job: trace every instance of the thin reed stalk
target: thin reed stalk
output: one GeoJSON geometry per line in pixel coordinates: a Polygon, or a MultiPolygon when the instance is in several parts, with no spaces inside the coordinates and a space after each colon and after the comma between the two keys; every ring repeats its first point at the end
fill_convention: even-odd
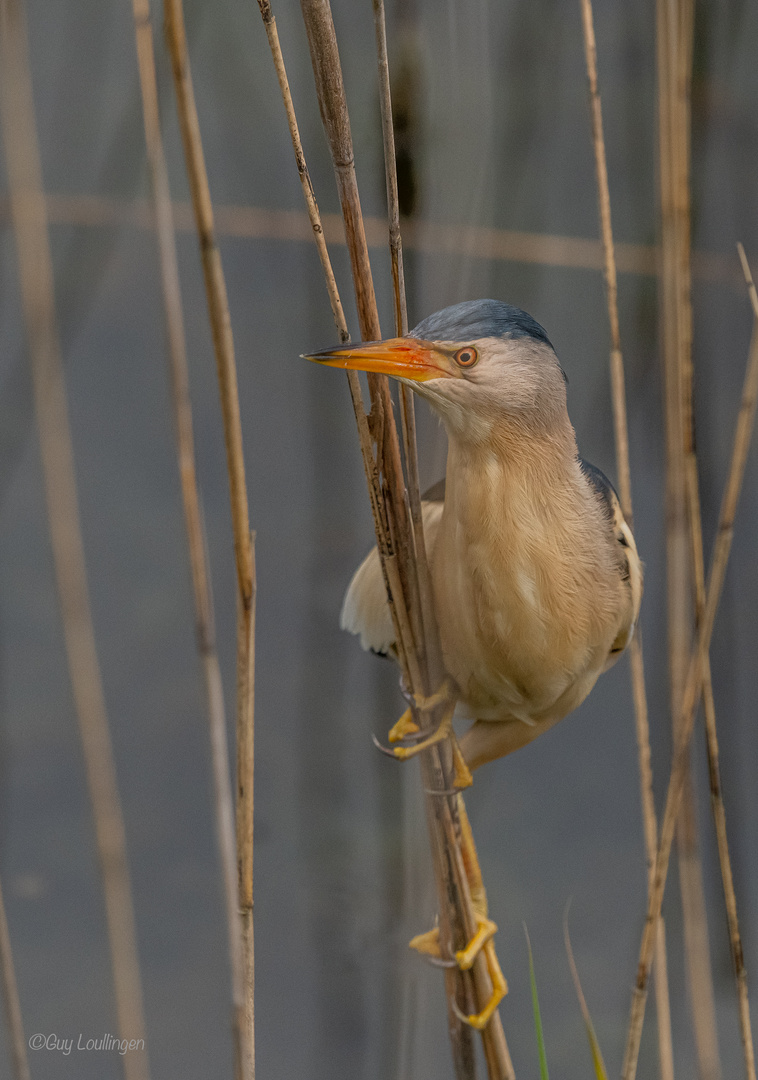
{"type": "Polygon", "coordinates": [[[200,249],[217,369],[226,448],[238,596],[237,673],[237,802],[236,821],[239,903],[241,914],[245,1024],[244,1055],[241,1074],[248,1080],[253,1080],[255,1068],[254,1041],[253,842],[254,689],[254,625],[255,571],[252,535],[250,531],[236,365],[225,281],[214,229],[213,211],[193,90],[181,0],[166,0],[164,7],[165,31],[173,72],[178,115],[200,249]]]}
{"type": "Polygon", "coordinates": [[[686,776],[689,745],[702,686],[702,676],[725,578],[734,530],[734,523],[754,424],[758,392],[758,306],[753,299],[755,319],[733,444],[729,470],[723,497],[709,575],[702,618],[697,630],[695,646],[691,655],[683,693],[672,766],[660,835],[653,886],[642,936],[637,976],[632,1002],[622,1076],[623,1080],[633,1080],[636,1071],[655,936],[655,927],[661,908],[676,821],[686,776]]]}
{"type": "MultiPolygon", "coordinates": [[[[305,0],[301,4],[307,31],[321,114],[331,151],[352,270],[361,333],[363,340],[378,340],[381,332],[355,173],[351,133],[338,50],[329,3],[325,0],[305,0]]],[[[369,430],[378,451],[376,465],[381,481],[389,531],[383,539],[387,547],[382,553],[387,578],[393,595],[406,597],[410,602],[393,604],[392,608],[399,625],[398,643],[409,677],[409,685],[431,692],[422,673],[423,634],[420,619],[416,566],[411,549],[411,539],[399,447],[387,377],[369,373],[367,378],[371,403],[369,430]],[[399,591],[391,585],[396,572],[399,591]]]]}
{"type": "MultiPolygon", "coordinates": [[[[664,367],[664,407],[666,438],[666,477],[667,593],[670,693],[672,723],[678,716],[692,638],[693,567],[690,557],[694,524],[688,498],[688,478],[691,474],[697,487],[697,468],[694,449],[692,403],[693,390],[690,215],[690,94],[694,16],[692,0],[659,0],[657,12],[659,140],[662,268],[661,283],[664,367]]],[[[699,848],[696,794],[693,772],[689,766],[678,820],[677,843],[685,951],[695,1042],[702,1080],[717,1080],[721,1076],[702,866],[699,848]]]]}
{"type": "MultiPolygon", "coordinates": [[[[711,802],[728,924],[731,949],[736,981],[739,1024],[745,1062],[745,1072],[748,1080],[756,1080],[755,1056],[750,1018],[747,978],[737,908],[737,904],[726,827],[726,819],[720,774],[716,716],[709,655],[703,658],[703,703],[705,722],[711,802]]],[[[695,585],[695,610],[696,626],[702,620],[705,603],[705,576],[700,507],[696,476],[690,468],[688,472],[688,504],[690,508],[690,525],[695,585]]],[[[750,272],[748,266],[745,274],[749,278],[750,272]]]]}
{"type": "MultiPolygon", "coordinates": [[[[678,715],[692,637],[692,565],[690,557],[693,525],[688,478],[698,472],[694,454],[692,407],[692,288],[690,222],[690,91],[692,64],[693,0],[663,0],[658,5],[659,140],[662,268],[661,282],[664,358],[664,408],[666,439],[666,569],[668,621],[668,661],[673,723],[678,715]]],[[[690,766],[683,793],[677,832],[679,879],[695,1046],[703,1080],[718,1080],[720,1074],[715,999],[709,947],[694,778],[690,766]]]]}
{"type": "Polygon", "coordinates": [[[260,10],[267,36],[284,104],[298,171],[309,217],[313,237],[316,244],[323,271],[335,323],[342,343],[348,343],[350,337],[326,244],[320,213],[305,158],[280,43],[275,19],[268,0],[258,0],[260,10]]]}
{"type": "MultiPolygon", "coordinates": [[[[402,667],[409,687],[427,693],[436,688],[423,646],[423,620],[420,609],[418,568],[406,505],[398,443],[386,377],[368,376],[372,404],[370,433],[377,448],[377,459],[363,437],[360,441],[371,492],[372,479],[378,475],[382,483],[383,507],[371,493],[375,520],[386,521],[387,530],[376,528],[402,667]]],[[[329,4],[323,0],[303,0],[302,7],[308,36],[322,117],[333,159],[353,271],[361,330],[364,340],[381,336],[354,169],[352,144],[340,64],[329,4]]],[[[431,828],[433,860],[440,902],[441,939],[443,947],[470,939],[476,924],[461,853],[456,805],[435,797],[426,803],[431,828]]],[[[472,989],[468,978],[448,972],[449,1023],[455,1067],[460,1078],[473,1075],[470,1033],[458,1021],[456,1009],[467,1008],[472,989]],[[457,1004],[456,994],[464,998],[457,1004]]],[[[449,747],[423,754],[422,771],[429,785],[440,791],[450,784],[449,747]]],[[[489,977],[483,956],[478,958],[473,973],[474,1000],[484,1004],[489,993],[489,977]]],[[[512,1068],[502,1036],[501,1069],[495,1076],[512,1076],[512,1068]]],[[[487,1030],[502,1031],[498,1017],[494,1017],[487,1030]]],[[[360,431],[362,404],[353,398],[360,431]]]]}
{"type": "MultiPolygon", "coordinates": [[[[630,526],[633,530],[633,512],[623,354],[621,347],[616,264],[612,226],[610,197],[600,95],[598,87],[596,44],[591,0],[581,0],[586,65],[588,76],[600,222],[604,256],[604,273],[611,342],[610,365],[612,405],[621,509],[630,526]]],[[[647,860],[648,888],[650,893],[657,846],[657,823],[653,790],[647,701],[641,636],[638,628],[630,645],[630,667],[637,739],[643,827],[647,860]]],[[[662,1080],[673,1080],[673,1050],[669,991],[665,950],[665,931],[661,918],[657,933],[655,977],[660,1072],[662,1080]]]]}
{"type": "Polygon", "coordinates": [[[238,698],[237,715],[237,776],[238,794],[237,817],[237,846],[240,886],[239,900],[242,937],[244,1010],[247,1057],[243,1065],[242,1075],[250,1080],[255,1080],[254,1038],[255,1026],[254,987],[254,906],[253,883],[254,829],[254,704],[255,678],[255,625],[257,585],[255,555],[255,532],[250,532],[251,560],[251,590],[249,606],[247,610],[238,602],[237,671],[238,698]]]}
{"type": "MultiPolygon", "coordinates": [[[[295,156],[314,237],[322,264],[333,313],[341,341],[349,341],[350,337],[325,241],[321,218],[308,171],[295,114],[275,19],[268,0],[258,0],[284,103],[295,156]]],[[[399,652],[404,671],[408,671],[403,642],[408,624],[402,617],[395,602],[398,591],[397,573],[394,569],[394,555],[390,549],[388,525],[377,467],[357,376],[354,372],[348,372],[349,384],[359,432],[361,451],[368,484],[371,503],[392,614],[399,644],[399,652]]],[[[473,1067],[473,1043],[469,1032],[462,1027],[456,1014],[450,1010],[449,1020],[457,1071],[460,1076],[469,1076],[473,1067]]],[[[443,857],[441,850],[432,856],[436,868],[443,857]]],[[[451,994],[455,994],[454,976],[446,975],[447,981],[451,983],[451,994]]]]}
{"type": "MultiPolygon", "coordinates": [[[[717,842],[737,990],[739,1020],[747,1080],[756,1080],[756,1064],[749,1005],[747,977],[737,910],[737,903],[727,837],[725,810],[720,777],[717,729],[709,660],[705,656],[703,674],[703,694],[711,799],[717,842]]],[[[702,536],[699,529],[693,529],[693,557],[696,573],[696,615],[698,622],[702,619],[705,606],[705,590],[702,536]]],[[[758,296],[743,246],[738,243],[738,250],[755,317],[758,321],[758,296]]],[[[694,501],[698,490],[693,486],[693,516],[700,523],[700,515],[694,501]]]]}
{"type": "Polygon", "coordinates": [[[237,882],[234,814],[222,680],[216,645],[208,557],[197,478],[185,334],[171,196],[160,122],[153,35],[149,0],[132,0],[144,122],[160,266],[179,469],[194,599],[197,645],[203,669],[207,699],[217,843],[221,865],[226,914],[231,985],[234,1056],[237,1080],[241,1080],[245,1033],[242,945],[237,882]]]}
{"type": "Polygon", "coordinates": [[[0,967],[2,971],[3,997],[8,1032],[10,1039],[13,1080],[30,1080],[26,1041],[24,1034],[18,989],[2,888],[0,884],[0,967]]]}
{"type": "MultiPolygon", "coordinates": [[[[89,600],[65,383],[55,316],[54,285],[34,109],[25,14],[22,0],[0,0],[0,106],[11,207],[17,248],[22,300],[25,318],[52,547],[70,675],[80,731],[104,892],[119,1034],[125,1039],[146,1039],[134,912],[126,851],[126,838],[89,600]]],[[[149,1080],[147,1051],[124,1056],[126,1080],[149,1080]]]]}
{"type": "MultiPolygon", "coordinates": [[[[401,336],[408,332],[408,320],[396,161],[384,0],[373,0],[374,18],[378,60],[380,101],[385,167],[391,264],[396,335],[401,336]]],[[[434,615],[432,589],[424,536],[419,483],[414,397],[412,391],[404,384],[399,385],[399,394],[407,484],[417,563],[421,610],[425,640],[429,639],[434,654],[431,661],[441,680],[444,672],[439,634],[434,615]]]]}
{"type": "MultiPolygon", "coordinates": [[[[447,224],[412,219],[404,221],[403,248],[425,254],[453,256],[469,252],[475,258],[493,262],[509,262],[586,270],[603,270],[602,244],[594,239],[545,233],[530,233],[479,226],[447,224]]],[[[89,228],[127,226],[142,230],[153,229],[154,221],[149,201],[142,199],[124,199],[95,195],[46,193],[47,218],[50,223],[89,228]]],[[[217,204],[214,209],[217,235],[245,239],[268,239],[289,243],[312,239],[312,226],[307,214],[293,210],[279,210],[258,206],[217,204]]],[[[742,276],[725,254],[700,250],[693,252],[693,276],[707,282],[721,282],[736,290],[744,288],[742,276]]],[[[653,245],[615,242],[615,250],[618,272],[655,278],[659,272],[659,250],[653,245]]],[[[345,245],[344,227],[341,214],[323,213],[321,220],[326,241],[334,245],[345,245]]],[[[383,248],[386,243],[386,219],[367,215],[364,220],[369,248],[383,248]]],[[[173,206],[175,227],[178,233],[195,233],[194,217],[189,202],[175,199],[173,206]]],[[[0,194],[0,223],[8,215],[7,200],[0,194]]]]}
{"type": "MultiPolygon", "coordinates": [[[[406,510],[398,444],[387,378],[370,374],[368,380],[371,399],[371,433],[378,455],[362,441],[362,451],[370,453],[371,463],[366,466],[367,475],[376,472],[382,479],[382,501],[387,523],[386,535],[376,530],[401,663],[407,684],[414,690],[429,694],[432,685],[417,650],[422,631],[418,621],[418,593],[408,598],[409,575],[415,572],[406,510]],[[416,625],[410,623],[415,611],[416,625]]],[[[301,4],[310,46],[319,103],[332,157],[344,218],[362,336],[370,341],[381,335],[354,168],[352,141],[336,38],[329,3],[319,2],[301,4]]],[[[438,892],[441,898],[441,941],[466,943],[466,928],[451,897],[458,897],[459,891],[446,852],[443,820],[452,817],[439,799],[440,805],[431,806],[427,800],[427,817],[432,833],[432,855],[438,892]]],[[[458,1019],[456,997],[459,988],[464,998],[459,1004],[466,1009],[470,978],[459,980],[447,972],[449,1030],[456,1073],[461,1078],[473,1076],[474,1061],[470,1033],[458,1019]]],[[[422,770],[429,788],[443,789],[450,786],[439,755],[435,750],[422,761],[422,770]]],[[[449,834],[455,832],[452,821],[449,834]]]]}
{"type": "MultiPolygon", "coordinates": [[[[379,75],[379,84],[387,197],[390,248],[396,332],[400,336],[408,331],[407,310],[398,189],[384,0],[373,0],[373,4],[379,75]]],[[[426,660],[433,685],[441,682],[445,674],[439,631],[434,611],[432,587],[424,536],[420,497],[413,394],[405,385],[400,385],[401,418],[406,464],[406,475],[415,550],[426,660]]],[[[513,1068],[499,1015],[481,1032],[489,1077],[513,1076],[513,1068]]],[[[475,996],[484,1002],[491,991],[480,966],[475,996]]],[[[464,827],[470,832],[463,796],[459,794],[457,810],[464,827]]],[[[421,764],[426,783],[435,779],[431,772],[435,763],[421,764]]],[[[464,873],[461,888],[465,891],[469,883],[464,873]]],[[[478,885],[484,891],[483,882],[478,885]]]]}

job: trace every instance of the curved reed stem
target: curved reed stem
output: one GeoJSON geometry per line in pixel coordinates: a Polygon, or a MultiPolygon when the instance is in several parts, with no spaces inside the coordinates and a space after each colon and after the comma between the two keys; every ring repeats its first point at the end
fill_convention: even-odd
{"type": "MultiPolygon", "coordinates": [[[[624,366],[620,335],[616,263],[611,218],[611,208],[600,96],[598,86],[596,46],[591,0],[581,0],[585,55],[589,86],[599,210],[604,258],[604,273],[611,342],[610,363],[612,401],[619,492],[622,512],[633,529],[633,513],[624,366]]],[[[647,701],[641,635],[638,628],[630,645],[630,667],[637,739],[641,800],[648,875],[648,890],[652,889],[652,877],[657,847],[657,823],[654,798],[647,701]]],[[[670,1004],[665,947],[665,930],[662,924],[657,933],[655,978],[661,1080],[674,1080],[670,1004]]]]}
{"type": "Polygon", "coordinates": [[[254,1035],[253,844],[255,571],[253,541],[250,529],[235,355],[223,268],[215,236],[213,210],[192,83],[181,0],[165,0],[164,9],[166,39],[171,59],[180,127],[199,243],[216,361],[225,439],[237,580],[238,616],[237,653],[237,805],[236,826],[239,906],[241,922],[245,1024],[242,1073],[246,1080],[253,1080],[255,1071],[254,1035]]]}
{"type": "Polygon", "coordinates": [[[705,604],[685,682],[676,743],[661,829],[653,882],[641,943],[637,977],[630,1013],[627,1041],[622,1076],[623,1080],[634,1080],[637,1064],[657,920],[660,913],[678,810],[687,773],[688,753],[697,704],[701,694],[704,662],[708,652],[732,543],[735,518],[754,424],[758,392],[758,306],[750,290],[756,316],[734,436],[730,465],[721,506],[718,528],[706,591],[705,604]]]}
{"type": "Polygon", "coordinates": [[[18,989],[16,978],[6,913],[1,885],[0,887],[0,969],[2,974],[3,996],[8,1032],[10,1039],[13,1080],[30,1080],[26,1040],[24,1034],[18,989]]]}
{"type": "MultiPolygon", "coordinates": [[[[0,0],[0,107],[13,222],[16,241],[51,540],[69,670],[78,721],[103,883],[118,1027],[121,1038],[145,1040],[145,1026],[135,918],[126,848],[126,837],[90,605],[64,375],[56,324],[53,274],[34,109],[25,16],[22,0],[0,0]]],[[[124,1056],[126,1080],[149,1080],[147,1050],[124,1056]]]]}
{"type": "Polygon", "coordinates": [[[242,945],[238,906],[234,806],[229,770],[229,756],[222,681],[216,645],[208,557],[196,471],[192,415],[183,313],[171,198],[160,121],[154,46],[149,0],[132,0],[144,122],[160,266],[179,469],[194,599],[197,645],[203,669],[207,697],[217,843],[221,865],[226,914],[231,983],[234,1059],[238,1080],[244,1056],[244,1002],[242,945]]]}

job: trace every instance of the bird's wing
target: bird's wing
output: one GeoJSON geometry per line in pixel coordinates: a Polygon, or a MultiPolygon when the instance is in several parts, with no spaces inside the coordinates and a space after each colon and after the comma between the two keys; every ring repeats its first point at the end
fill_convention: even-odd
{"type": "Polygon", "coordinates": [[[602,501],[608,519],[619,547],[619,558],[623,580],[630,593],[630,617],[621,628],[610,650],[610,658],[612,662],[625,649],[632,637],[638,616],[642,597],[643,581],[642,564],[638,554],[633,534],[622,512],[618,496],[612,484],[601,470],[580,457],[580,465],[584,474],[602,501]]]}
{"type": "MultiPolygon", "coordinates": [[[[374,547],[358,568],[351,581],[344,600],[340,618],[340,627],[360,636],[362,648],[383,655],[394,655],[395,634],[387,599],[378,550],[374,547]]],[[[425,543],[429,559],[433,552],[444,502],[444,479],[440,493],[438,484],[425,494],[422,504],[425,543]]]]}

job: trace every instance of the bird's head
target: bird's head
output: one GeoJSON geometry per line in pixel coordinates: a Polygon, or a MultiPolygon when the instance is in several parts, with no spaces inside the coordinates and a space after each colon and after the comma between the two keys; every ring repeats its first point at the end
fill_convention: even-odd
{"type": "Polygon", "coordinates": [[[450,433],[462,440],[477,442],[491,437],[493,428],[506,424],[529,429],[551,430],[566,420],[565,378],[546,332],[527,312],[497,300],[480,300],[457,304],[429,316],[404,337],[347,346],[307,355],[308,359],[334,367],[386,374],[406,383],[439,413],[450,433]]]}

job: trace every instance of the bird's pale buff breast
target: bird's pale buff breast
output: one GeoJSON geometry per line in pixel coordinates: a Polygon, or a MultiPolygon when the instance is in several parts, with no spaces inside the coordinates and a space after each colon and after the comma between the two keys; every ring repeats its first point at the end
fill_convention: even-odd
{"type": "Polygon", "coordinates": [[[566,469],[565,454],[551,454],[549,444],[537,453],[508,455],[450,453],[457,457],[454,469],[449,466],[446,499],[433,559],[434,588],[446,665],[457,681],[472,719],[502,720],[516,718],[528,723],[560,719],[584,700],[604,667],[622,618],[622,596],[610,529],[578,466],[566,469]]]}

